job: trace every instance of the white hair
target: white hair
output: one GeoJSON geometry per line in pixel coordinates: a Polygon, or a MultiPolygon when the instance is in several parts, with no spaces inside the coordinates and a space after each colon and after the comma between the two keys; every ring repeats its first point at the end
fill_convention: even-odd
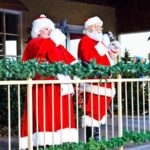
{"type": "Polygon", "coordinates": [[[37,38],[39,34],[39,32],[41,29],[42,28],[48,26],[50,26],[53,31],[55,29],[55,25],[53,21],[49,19],[44,15],[40,15],[40,17],[33,21],[32,25],[31,36],[33,38],[37,38]]]}

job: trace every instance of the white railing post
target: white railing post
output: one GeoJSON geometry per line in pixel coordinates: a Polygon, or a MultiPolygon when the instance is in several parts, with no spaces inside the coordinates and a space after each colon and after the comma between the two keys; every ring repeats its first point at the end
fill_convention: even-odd
{"type": "Polygon", "coordinates": [[[33,141],[32,138],[33,130],[32,126],[33,128],[32,117],[32,79],[30,78],[28,79],[27,92],[27,110],[28,114],[27,112],[28,120],[28,148],[29,150],[33,150],[33,141]]]}
{"type": "MultiPolygon", "coordinates": [[[[117,83],[117,87],[118,99],[118,136],[121,137],[123,136],[123,132],[122,117],[122,88],[121,75],[118,75],[118,79],[119,79],[117,83]]],[[[122,145],[119,149],[119,150],[123,150],[123,146],[122,145]]]]}

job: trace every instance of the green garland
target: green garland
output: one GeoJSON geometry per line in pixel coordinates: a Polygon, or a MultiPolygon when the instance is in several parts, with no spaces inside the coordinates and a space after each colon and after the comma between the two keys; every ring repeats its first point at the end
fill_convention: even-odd
{"type": "MultiPolygon", "coordinates": [[[[121,137],[115,137],[107,141],[105,140],[98,141],[94,141],[92,138],[88,143],[80,142],[78,144],[70,143],[65,143],[62,145],[55,145],[54,147],[50,146],[51,147],[46,147],[46,149],[44,150],[99,150],[114,149],[120,147],[124,145],[133,142],[131,143],[137,144],[141,144],[145,142],[149,142],[150,140],[150,131],[149,131],[145,133],[143,132],[139,133],[131,131],[132,132],[125,132],[123,136],[121,137]]],[[[40,150],[42,150],[45,148],[40,147],[40,150]]]]}
{"type": "Polygon", "coordinates": [[[48,76],[52,76],[57,77],[55,76],[59,73],[66,75],[70,75],[71,77],[76,76],[82,79],[85,79],[89,77],[98,78],[108,77],[108,76],[112,75],[112,77],[116,77],[117,74],[125,75],[133,75],[137,74],[137,77],[140,77],[140,75],[150,75],[150,62],[148,63],[144,63],[138,62],[134,63],[133,61],[129,61],[129,62],[122,61],[112,66],[108,67],[100,65],[97,65],[95,60],[91,61],[91,63],[89,64],[84,64],[80,61],[79,60],[76,64],[70,65],[65,64],[62,62],[54,63],[50,64],[45,61],[39,64],[37,60],[35,59],[24,62],[22,62],[19,58],[18,60],[6,59],[1,59],[0,62],[0,80],[21,79],[34,78],[36,74],[38,74],[42,77],[48,76]]]}

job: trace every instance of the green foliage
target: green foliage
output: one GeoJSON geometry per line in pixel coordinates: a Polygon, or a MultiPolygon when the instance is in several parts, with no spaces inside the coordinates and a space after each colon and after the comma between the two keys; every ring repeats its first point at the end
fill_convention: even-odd
{"type": "MultiPolygon", "coordinates": [[[[142,143],[150,141],[150,131],[149,131],[145,133],[143,132],[139,133],[132,131],[130,132],[125,132],[123,136],[121,137],[115,137],[107,141],[106,140],[96,141],[92,139],[90,139],[90,141],[88,143],[80,142],[78,144],[72,143],[65,143],[61,145],[58,145],[46,147],[46,150],[102,150],[115,149],[120,147],[131,142],[133,142],[135,144],[142,144],[142,143]]],[[[42,150],[45,148],[40,147],[40,150],[42,150]]]]}
{"type": "MultiPolygon", "coordinates": [[[[1,113],[0,118],[0,135],[6,135],[8,132],[8,118],[7,120],[8,116],[8,86],[0,86],[0,93],[1,97],[0,102],[0,115],[1,113]]],[[[18,131],[18,92],[17,94],[18,90],[18,87],[15,85],[11,85],[10,88],[10,117],[11,121],[12,135],[14,134],[16,135],[18,131]]],[[[20,100],[20,108],[21,112],[20,112],[22,115],[23,107],[23,101],[25,94],[26,91],[24,90],[27,89],[23,86],[21,87],[20,100]]]]}
{"type": "MultiPolygon", "coordinates": [[[[108,67],[100,65],[96,65],[96,61],[95,60],[91,61],[91,63],[86,65],[86,68],[79,60],[76,64],[70,65],[65,64],[62,62],[54,63],[50,64],[46,61],[39,64],[38,65],[38,60],[34,59],[24,62],[23,63],[20,59],[16,60],[3,58],[5,59],[0,59],[0,79],[1,81],[6,80],[21,80],[29,78],[34,78],[36,74],[40,75],[42,79],[44,77],[52,76],[57,77],[55,76],[59,73],[66,75],[70,75],[71,77],[76,76],[82,79],[85,79],[90,77],[103,79],[102,78],[112,75],[112,77],[116,77],[118,75],[116,74],[121,74],[124,78],[139,77],[142,75],[146,75],[149,76],[150,74],[150,63],[144,63],[138,62],[134,63],[132,60],[122,59],[122,61],[118,63],[113,66],[108,67]]],[[[8,117],[8,110],[7,91],[7,87],[2,86],[4,87],[0,87],[0,93],[1,97],[0,104],[0,122],[3,122],[3,126],[1,125],[0,124],[0,129],[1,129],[8,126],[8,122],[6,118],[8,117]]],[[[12,127],[18,126],[17,125],[17,99],[16,101],[17,93],[17,87],[13,86],[11,86],[11,103],[12,127]]],[[[79,99],[79,104],[83,105],[82,104],[82,98],[79,99]]],[[[78,109],[80,110],[79,115],[83,113],[83,109],[78,109]]],[[[145,96],[146,98],[148,94],[146,92],[145,96]]],[[[21,100],[24,95],[24,94],[20,94],[22,95],[21,100]]],[[[78,108],[82,108],[82,105],[81,107],[78,108]]],[[[132,96],[127,96],[130,97],[132,96]]],[[[130,109],[130,104],[129,107],[130,109]]],[[[147,104],[146,107],[148,106],[147,104]]]]}
{"type": "MultiPolygon", "coordinates": [[[[128,111],[128,115],[132,115],[132,110],[133,112],[136,116],[138,112],[137,110],[139,109],[140,114],[145,113],[143,109],[144,106],[146,112],[148,109],[148,82],[138,82],[138,85],[137,82],[128,82],[126,83],[127,93],[125,93],[125,84],[123,81],[122,86],[122,99],[123,109],[123,113],[125,113],[125,109],[127,105],[128,111]],[[143,92],[144,90],[145,102],[143,102],[143,101],[143,92]],[[132,108],[132,103],[133,101],[133,106],[134,110],[133,111],[132,108]],[[138,104],[138,96],[139,98],[139,107],[138,104]],[[125,100],[125,99],[127,98],[127,104],[125,100]],[[139,90],[138,92],[137,90],[137,86],[139,90]],[[132,88],[133,86],[133,90],[132,88]],[[132,98],[133,96],[133,100],[132,98]]],[[[128,52],[129,51],[125,51],[124,57],[121,58],[123,62],[127,63],[125,64],[130,64],[128,63],[132,64],[127,67],[129,68],[127,69],[132,70],[133,73],[132,74],[127,72],[127,73],[122,74],[122,78],[143,78],[144,76],[143,72],[147,71],[146,70],[149,72],[147,75],[150,73],[150,62],[146,64],[148,65],[146,66],[145,67],[146,62],[143,60],[137,60],[135,59],[133,63],[133,59],[128,52]],[[139,71],[139,72],[137,71],[138,69],[139,71]]],[[[117,98],[115,98],[115,102],[117,105],[117,98]]],[[[146,74],[145,75],[146,77],[146,74]]],[[[117,94],[116,95],[117,97],[117,94]]]]}
{"type": "Polygon", "coordinates": [[[92,138],[90,141],[91,142],[85,143],[81,141],[77,144],[78,143],[65,143],[61,145],[57,145],[46,147],[45,149],[42,147],[39,148],[39,150],[44,150],[42,149],[47,150],[106,150],[106,146],[101,142],[94,141],[92,138]]]}
{"type": "Polygon", "coordinates": [[[149,91],[148,90],[148,82],[138,82],[138,84],[137,86],[137,82],[133,82],[132,84],[130,83],[126,83],[127,88],[127,92],[125,94],[125,83],[122,83],[122,95],[123,103],[122,101],[123,107],[123,114],[125,111],[126,104],[128,109],[128,113],[130,116],[132,112],[130,111],[133,111],[134,115],[137,115],[138,111],[138,109],[140,114],[144,113],[144,108],[146,113],[147,111],[148,113],[148,109],[149,105],[148,102],[149,102],[148,95],[149,91]],[[143,90],[144,92],[144,98],[146,99],[143,99],[143,90]],[[127,97],[127,104],[125,100],[126,99],[126,95],[127,97]],[[133,109],[135,110],[132,110],[132,102],[133,104],[133,109]],[[138,87],[138,91],[137,92],[137,87],[138,87]],[[139,107],[138,105],[139,102],[139,107]],[[132,88],[133,86],[133,90],[132,88]],[[132,93],[131,91],[132,89],[132,93]],[[133,96],[133,100],[132,98],[133,96]]]}
{"type": "Polygon", "coordinates": [[[128,76],[131,75],[138,77],[140,77],[141,74],[150,76],[150,63],[144,63],[138,62],[134,63],[133,61],[125,62],[127,61],[122,61],[112,66],[108,67],[100,65],[97,65],[95,60],[91,61],[92,62],[85,67],[82,65],[81,61],[79,61],[75,64],[71,65],[64,64],[63,62],[59,62],[50,64],[49,63],[45,61],[39,64],[38,64],[38,60],[34,59],[24,62],[22,62],[19,58],[18,60],[8,59],[1,59],[0,62],[0,80],[6,80],[34,78],[36,74],[38,74],[42,77],[54,76],[54,77],[59,73],[66,75],[70,75],[71,77],[76,76],[82,79],[85,79],[89,77],[97,78],[97,77],[101,78],[106,77],[112,75],[112,77],[116,77],[117,74],[126,75],[128,76]]]}

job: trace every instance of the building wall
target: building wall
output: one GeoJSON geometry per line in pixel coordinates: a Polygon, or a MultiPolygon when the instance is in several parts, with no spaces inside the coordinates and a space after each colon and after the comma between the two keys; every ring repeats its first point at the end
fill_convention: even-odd
{"type": "Polygon", "coordinates": [[[68,23],[68,24],[75,25],[83,25],[85,19],[94,16],[99,16],[104,22],[104,31],[108,31],[109,30],[113,32],[114,34],[116,31],[116,25],[115,8],[111,7],[102,6],[93,4],[88,4],[76,2],[74,2],[67,0],[21,0],[24,4],[29,10],[30,11],[24,12],[23,13],[23,33],[24,41],[26,41],[28,37],[27,30],[27,28],[31,27],[31,24],[34,18],[35,18],[41,14],[45,14],[48,17],[52,19],[55,23],[59,23],[63,18],[66,18],[68,23]]]}
{"type": "Polygon", "coordinates": [[[126,33],[137,32],[146,31],[150,31],[150,0],[123,0],[122,5],[116,9],[116,16],[118,21],[117,26],[117,32],[120,33],[126,33]]]}

